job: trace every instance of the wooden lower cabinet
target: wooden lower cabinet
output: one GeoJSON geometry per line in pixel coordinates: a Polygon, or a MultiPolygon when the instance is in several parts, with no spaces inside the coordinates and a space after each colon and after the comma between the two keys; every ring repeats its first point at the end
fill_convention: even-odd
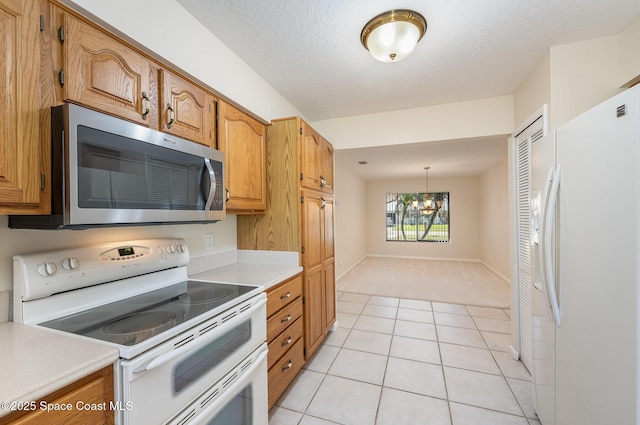
{"type": "Polygon", "coordinates": [[[15,425],[40,425],[45,424],[49,425],[90,424],[114,424],[114,411],[110,408],[114,398],[114,383],[113,366],[110,365],[79,380],[41,399],[34,402],[35,410],[31,411],[15,411],[6,416],[0,418],[0,425],[10,424],[15,425]],[[69,410],[46,411],[47,406],[68,406],[69,410]]]}
{"type": "Polygon", "coordinates": [[[268,389],[269,409],[271,409],[275,403],[288,387],[300,370],[304,362],[304,344],[302,339],[299,339],[284,356],[269,369],[268,376],[268,389]]]}
{"type": "Polygon", "coordinates": [[[303,288],[302,276],[299,274],[267,290],[267,340],[269,345],[268,360],[268,403],[270,409],[286,389],[301,368],[305,361],[304,347],[303,304],[302,294],[303,288]]]}

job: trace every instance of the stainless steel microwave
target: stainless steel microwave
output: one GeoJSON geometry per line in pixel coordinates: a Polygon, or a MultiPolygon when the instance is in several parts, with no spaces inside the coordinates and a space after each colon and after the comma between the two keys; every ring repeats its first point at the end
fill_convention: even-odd
{"type": "Polygon", "coordinates": [[[73,104],[52,107],[52,153],[51,175],[52,215],[9,216],[9,227],[39,229],[86,228],[90,227],[214,222],[225,218],[224,179],[224,154],[207,146],[154,130],[73,104]]]}

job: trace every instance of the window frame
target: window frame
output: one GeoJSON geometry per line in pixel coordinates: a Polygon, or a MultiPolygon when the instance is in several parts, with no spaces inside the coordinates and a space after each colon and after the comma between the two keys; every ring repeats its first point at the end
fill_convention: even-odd
{"type": "Polygon", "coordinates": [[[450,191],[440,192],[387,192],[385,198],[385,242],[422,242],[451,243],[450,216],[450,191]],[[421,213],[426,200],[427,194],[436,208],[434,213],[430,215],[421,213]],[[433,222],[425,234],[425,229],[429,215],[433,222]],[[439,209],[436,205],[437,200],[442,201],[439,209]],[[404,225],[398,225],[398,220],[404,220],[404,225]],[[395,228],[391,233],[390,228],[395,228]],[[398,204],[402,205],[400,210],[398,204]],[[405,229],[405,225],[410,227],[405,229]]]}

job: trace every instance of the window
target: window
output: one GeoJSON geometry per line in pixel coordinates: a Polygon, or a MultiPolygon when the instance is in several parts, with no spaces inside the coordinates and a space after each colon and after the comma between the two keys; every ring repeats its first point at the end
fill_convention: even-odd
{"type": "Polygon", "coordinates": [[[450,238],[449,192],[439,192],[435,193],[386,193],[386,241],[443,242],[449,242],[450,238]],[[430,204],[430,208],[424,209],[430,204]]]}

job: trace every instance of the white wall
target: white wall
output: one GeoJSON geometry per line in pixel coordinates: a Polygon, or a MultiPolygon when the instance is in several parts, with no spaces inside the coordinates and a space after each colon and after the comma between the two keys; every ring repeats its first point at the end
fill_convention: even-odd
{"type": "Polygon", "coordinates": [[[639,81],[640,67],[640,50],[638,46],[640,38],[640,16],[633,21],[620,33],[619,42],[620,66],[620,76],[619,81],[621,86],[629,87],[630,85],[639,81]]]}
{"type": "Polygon", "coordinates": [[[407,143],[460,139],[510,134],[514,128],[513,109],[513,95],[403,110],[341,118],[313,122],[312,126],[333,144],[335,149],[342,149],[391,145],[407,143]]]}
{"type": "Polygon", "coordinates": [[[509,275],[510,257],[509,242],[510,238],[509,215],[508,161],[506,157],[505,159],[478,177],[479,200],[478,205],[479,218],[480,260],[506,279],[509,275]]]}
{"type": "Polygon", "coordinates": [[[429,190],[433,192],[450,192],[450,243],[386,242],[386,193],[413,192],[422,192],[425,188],[423,179],[405,179],[377,181],[370,181],[367,185],[367,201],[366,205],[368,238],[367,247],[367,254],[374,255],[428,258],[468,260],[476,260],[480,258],[480,242],[479,238],[480,216],[478,209],[478,179],[474,177],[458,177],[452,178],[429,179],[429,190]]]}
{"type": "Polygon", "coordinates": [[[165,237],[179,237],[185,239],[190,250],[191,257],[196,257],[216,252],[220,252],[237,249],[236,228],[236,217],[229,214],[226,219],[217,223],[207,224],[126,227],[79,230],[20,230],[8,229],[8,216],[0,216],[0,283],[0,291],[11,290],[13,277],[12,264],[12,255],[23,254],[107,242],[124,241],[134,239],[165,237]],[[204,246],[204,233],[214,233],[214,251],[205,253],[204,246]]]}
{"type": "Polygon", "coordinates": [[[552,47],[550,51],[550,84],[551,102],[550,113],[550,128],[557,128],[578,115],[621,91],[619,78],[620,74],[619,36],[614,36],[597,38],[574,43],[556,46],[552,47]]]}
{"type": "Polygon", "coordinates": [[[367,186],[365,181],[353,173],[349,164],[342,157],[339,150],[335,153],[335,179],[337,183],[335,190],[335,239],[336,279],[359,263],[367,254],[367,241],[368,229],[366,215],[367,193],[367,186]]]}

